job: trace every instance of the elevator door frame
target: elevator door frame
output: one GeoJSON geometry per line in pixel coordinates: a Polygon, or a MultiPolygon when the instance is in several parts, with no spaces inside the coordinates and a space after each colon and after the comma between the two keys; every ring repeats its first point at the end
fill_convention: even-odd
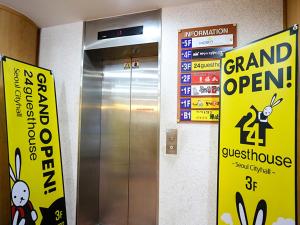
{"type": "MultiPolygon", "coordinates": [[[[101,88],[101,83],[102,75],[94,69],[100,65],[92,65],[87,54],[91,50],[107,51],[106,55],[110,56],[112,50],[122,46],[146,44],[156,43],[158,52],[158,90],[157,121],[158,131],[157,140],[159,142],[160,112],[160,69],[161,23],[161,10],[155,10],[146,12],[104,19],[89,21],[84,23],[83,51],[81,96],[80,109],[79,152],[77,190],[77,225],[94,225],[98,224],[99,208],[99,203],[94,199],[98,199],[99,182],[92,182],[99,179],[99,169],[97,172],[97,165],[99,166],[100,155],[98,150],[100,145],[100,129],[94,127],[93,119],[100,119],[100,110],[101,100],[99,100],[99,92],[93,90],[101,88]],[[139,35],[124,37],[102,40],[97,39],[98,32],[108,30],[130,27],[143,26],[144,30],[143,34],[139,35]]],[[[156,208],[156,224],[158,224],[159,172],[159,143],[157,145],[157,181],[156,188],[157,192],[156,199],[157,203],[156,208]]],[[[130,54],[134,57],[142,56],[142,54],[134,50],[130,54]]],[[[128,55],[127,51],[124,55],[128,55]]]]}
{"type": "MultiPolygon", "coordinates": [[[[94,166],[89,163],[96,157],[100,159],[100,155],[97,151],[97,145],[100,146],[101,142],[92,144],[95,145],[86,152],[84,152],[85,146],[81,145],[80,160],[79,180],[78,181],[79,185],[78,200],[78,212],[77,214],[78,224],[93,224],[97,224],[95,214],[97,206],[99,210],[99,203],[88,202],[92,204],[87,204],[86,198],[93,201],[93,199],[99,198],[96,193],[92,196],[84,192],[85,187],[84,183],[90,182],[87,180],[92,180],[91,178],[97,179],[96,176],[100,179],[99,175],[94,169],[97,167],[91,168],[89,167],[94,166]],[[96,172],[88,174],[89,178],[83,182],[80,181],[85,178],[87,171],[86,169],[87,165],[91,170],[96,172]],[[90,206],[94,208],[91,210],[87,209],[90,206]],[[88,156],[93,154],[92,158],[88,156]],[[88,218],[94,218],[92,219],[86,219],[88,218]]],[[[159,168],[159,119],[160,97],[160,84],[159,61],[158,55],[159,49],[159,43],[146,44],[144,51],[137,50],[143,45],[127,46],[123,46],[124,50],[120,56],[126,56],[130,55],[134,58],[139,57],[145,57],[154,53],[150,50],[154,45],[156,49],[157,65],[157,94],[156,123],[157,127],[156,140],[157,140],[156,149],[156,190],[155,198],[156,202],[155,207],[155,223],[149,223],[152,224],[158,224],[158,188],[159,178],[158,174],[159,168]]],[[[84,74],[83,85],[85,80],[91,79],[90,84],[93,88],[87,88],[84,84],[82,88],[83,93],[82,109],[81,117],[84,119],[89,119],[84,110],[88,109],[89,110],[92,108],[97,115],[97,110],[102,103],[101,101],[86,105],[85,98],[85,90],[91,94],[91,90],[96,87],[102,88],[103,74],[95,69],[101,65],[99,64],[91,63],[88,59],[87,51],[85,51],[85,60],[89,65],[84,65],[84,74]],[[97,81],[101,83],[97,85],[97,81]]],[[[87,144],[85,131],[88,127],[81,123],[82,130],[81,133],[81,143],[87,144]]],[[[101,51],[105,53],[109,52],[111,53],[115,52],[118,47],[114,48],[93,50],[91,51],[101,51]]],[[[94,138],[101,135],[100,130],[96,129],[96,134],[93,135],[94,138]]],[[[129,207],[128,212],[128,218],[130,218],[131,211],[129,207]]],[[[99,97],[99,93],[96,91],[93,95],[99,97]]],[[[93,187],[92,190],[99,189],[99,184],[98,187],[93,187]]],[[[111,55],[107,58],[115,59],[111,55]]],[[[99,116],[93,116],[99,119],[99,116]]],[[[96,184],[91,186],[97,186],[96,184]]],[[[145,224],[137,224],[141,225],[145,224]]]]}

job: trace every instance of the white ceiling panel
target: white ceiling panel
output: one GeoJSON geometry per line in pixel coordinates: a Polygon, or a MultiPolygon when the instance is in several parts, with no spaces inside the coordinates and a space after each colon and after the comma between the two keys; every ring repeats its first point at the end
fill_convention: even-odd
{"type": "Polygon", "coordinates": [[[157,9],[164,7],[172,6],[191,3],[199,1],[200,0],[0,0],[0,3],[12,8],[22,13],[31,19],[40,27],[45,27],[62,24],[74,22],[82,20],[89,20],[133,13],[157,9]]]}

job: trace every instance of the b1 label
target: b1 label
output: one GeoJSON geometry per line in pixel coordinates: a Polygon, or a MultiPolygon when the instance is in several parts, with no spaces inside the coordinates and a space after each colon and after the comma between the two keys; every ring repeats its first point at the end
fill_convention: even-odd
{"type": "Polygon", "coordinates": [[[180,115],[181,122],[182,121],[190,121],[191,119],[191,111],[189,110],[181,110],[180,115]]]}

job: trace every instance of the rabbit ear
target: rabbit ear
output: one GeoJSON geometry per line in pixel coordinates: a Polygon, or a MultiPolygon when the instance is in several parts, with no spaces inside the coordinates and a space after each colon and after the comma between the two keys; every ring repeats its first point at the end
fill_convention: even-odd
{"type": "Polygon", "coordinates": [[[272,104],[274,105],[270,105],[273,107],[277,105],[281,102],[282,102],[283,98],[281,98],[274,103],[272,104]]]}
{"type": "Polygon", "coordinates": [[[13,181],[16,182],[16,179],[13,171],[10,165],[9,166],[9,171],[10,169],[9,173],[10,171],[10,176],[13,181]]]}
{"type": "Polygon", "coordinates": [[[270,106],[272,106],[277,96],[277,94],[275,93],[272,98],[271,101],[270,106]]]}
{"type": "Polygon", "coordinates": [[[236,194],[236,205],[239,218],[241,225],[248,225],[248,221],[245,207],[242,196],[241,195],[238,191],[236,194]]]}
{"type": "Polygon", "coordinates": [[[266,221],[267,211],[267,205],[265,201],[266,200],[260,200],[260,202],[258,203],[254,217],[253,225],[264,225],[266,221]]]}
{"type": "Polygon", "coordinates": [[[20,150],[18,147],[15,152],[15,159],[16,175],[16,179],[19,180],[20,180],[21,164],[21,155],[20,150]]]}

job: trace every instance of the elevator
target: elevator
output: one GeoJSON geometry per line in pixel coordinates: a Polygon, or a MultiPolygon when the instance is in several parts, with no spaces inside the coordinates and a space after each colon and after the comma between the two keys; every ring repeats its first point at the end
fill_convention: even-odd
{"type": "Polygon", "coordinates": [[[160,78],[159,65],[160,25],[160,10],[150,12],[86,22],[85,27],[81,105],[79,165],[78,175],[77,225],[156,225],[158,216],[158,157],[159,135],[159,82],[160,78]]]}

